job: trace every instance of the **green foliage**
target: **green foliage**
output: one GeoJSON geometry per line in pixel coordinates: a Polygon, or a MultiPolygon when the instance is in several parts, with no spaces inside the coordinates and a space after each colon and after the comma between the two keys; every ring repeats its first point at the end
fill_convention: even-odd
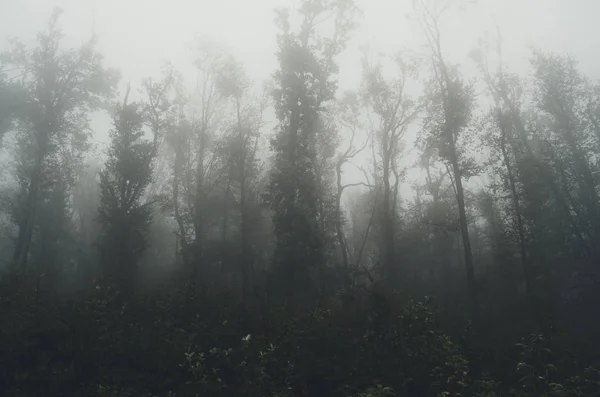
{"type": "Polygon", "coordinates": [[[280,15],[280,26],[278,59],[280,68],[274,75],[276,86],[273,93],[276,115],[279,122],[278,131],[271,143],[274,154],[274,166],[270,173],[270,182],[265,195],[266,201],[274,212],[273,220],[277,244],[275,254],[280,281],[290,303],[297,299],[296,295],[302,290],[310,289],[312,283],[307,265],[319,268],[325,265],[326,237],[323,225],[325,215],[323,210],[326,188],[318,166],[320,144],[327,141],[320,136],[327,133],[324,123],[325,106],[334,99],[337,86],[335,76],[337,69],[334,58],[343,48],[353,16],[347,12],[353,8],[351,1],[338,3],[316,0],[303,0],[300,12],[303,22],[299,33],[291,33],[287,15],[280,15]],[[332,39],[317,36],[316,20],[330,14],[336,16],[335,31],[332,39]]]}
{"type": "Polygon", "coordinates": [[[398,393],[437,395],[437,390],[455,390],[460,378],[457,371],[465,371],[456,347],[436,328],[431,314],[424,305],[416,303],[391,304],[386,299],[363,296],[371,304],[357,317],[343,308],[334,306],[295,314],[288,313],[278,308],[240,307],[234,300],[219,292],[191,296],[182,289],[167,289],[160,295],[139,296],[125,304],[109,289],[99,288],[89,295],[66,300],[43,291],[40,299],[27,292],[28,279],[7,289],[8,297],[2,299],[2,333],[5,341],[0,345],[5,382],[15,394],[18,390],[23,395],[35,395],[35,390],[97,390],[98,385],[103,385],[102,394],[119,396],[175,393],[179,396],[211,395],[232,396],[295,395],[300,392],[338,396],[351,395],[389,395],[391,389],[379,387],[369,389],[374,384],[388,385],[398,393]],[[35,351],[36,361],[26,360],[35,351]],[[432,377],[439,385],[430,386],[432,377]]]}
{"type": "Polygon", "coordinates": [[[554,353],[550,347],[551,343],[543,335],[535,334],[517,345],[521,351],[521,360],[517,365],[517,372],[520,377],[519,380],[520,388],[514,392],[514,396],[546,396],[551,397],[584,396],[598,395],[600,391],[600,372],[592,367],[585,368],[580,375],[572,376],[565,376],[553,362],[556,358],[554,353]]]}
{"type": "Polygon", "coordinates": [[[149,202],[143,203],[141,199],[145,189],[152,180],[152,161],[155,155],[155,148],[152,142],[143,140],[143,118],[137,104],[128,104],[117,107],[114,120],[115,129],[110,133],[112,141],[107,162],[100,176],[101,198],[99,212],[99,220],[102,230],[100,246],[105,273],[110,281],[123,280],[127,283],[121,286],[123,292],[129,292],[135,274],[136,266],[146,247],[146,238],[151,220],[151,207],[149,202]]]}
{"type": "Polygon", "coordinates": [[[377,385],[369,388],[365,391],[360,393],[355,397],[395,397],[396,395],[393,390],[393,389],[389,387],[385,387],[381,385],[377,385]]]}
{"type": "MultiPolygon", "coordinates": [[[[34,290],[35,281],[24,278],[0,285],[5,292],[0,300],[0,332],[3,337],[0,347],[0,367],[7,396],[37,396],[41,392],[61,395],[68,390],[69,395],[130,396],[288,396],[303,395],[352,396],[461,396],[494,397],[506,395],[506,387],[486,376],[480,379],[470,376],[471,368],[459,345],[442,332],[428,306],[374,290],[356,294],[357,301],[351,306],[332,305],[293,313],[276,306],[264,306],[249,302],[241,306],[227,290],[191,290],[187,287],[164,286],[162,292],[135,296],[126,303],[111,289],[99,288],[83,296],[60,297],[47,290],[34,290]]],[[[592,396],[600,390],[600,373],[591,367],[579,373],[561,373],[553,366],[549,341],[536,334],[521,345],[521,358],[517,371],[521,378],[514,396],[592,396]]]]}
{"type": "MultiPolygon", "coordinates": [[[[12,48],[10,52],[0,54],[3,61],[0,68],[11,68],[11,85],[3,85],[0,78],[0,97],[5,89],[14,93],[11,104],[0,111],[0,119],[7,110],[12,118],[11,127],[15,134],[16,146],[13,156],[16,166],[14,176],[18,185],[17,191],[13,198],[10,213],[18,229],[13,259],[16,265],[24,265],[29,259],[31,246],[34,264],[42,271],[56,273],[62,270],[62,266],[73,258],[72,241],[73,230],[70,226],[68,200],[88,146],[90,126],[89,114],[103,107],[106,100],[112,96],[118,79],[118,73],[104,67],[102,57],[95,47],[95,41],[91,40],[79,48],[62,48],[62,33],[58,25],[60,10],[56,10],[50,19],[47,30],[37,35],[37,44],[32,50],[15,40],[11,42],[12,48]]],[[[0,98],[1,107],[7,103],[0,98]]]]}
{"type": "MultiPolygon", "coordinates": [[[[433,75],[421,96],[404,96],[421,68],[398,57],[399,79],[388,80],[379,66],[365,68],[364,97],[348,96],[339,116],[331,107],[337,92],[337,58],[348,41],[356,10],[352,0],[302,0],[299,30],[293,30],[285,12],[279,13],[278,62],[272,93],[278,123],[272,144],[273,168],[262,174],[260,137],[267,100],[254,98],[243,69],[216,46],[202,44],[195,63],[199,76],[196,92],[185,92],[183,77],[168,65],[160,80],[143,79],[147,103],[123,103],[116,108],[108,158],[101,172],[82,173],[84,157],[90,146],[90,114],[105,107],[115,88],[117,74],[105,68],[93,40],[76,49],[63,49],[57,11],[32,50],[13,40],[11,52],[0,54],[0,143],[14,139],[14,169],[2,190],[3,251],[11,250],[14,265],[36,264],[0,281],[0,396],[258,396],[415,396],[419,397],[600,396],[600,372],[593,367],[597,325],[590,322],[598,304],[589,298],[592,288],[576,282],[597,273],[600,214],[599,195],[600,89],[580,73],[574,59],[535,52],[530,90],[526,81],[503,70],[493,75],[480,55],[479,62],[496,107],[478,123],[474,85],[443,59],[436,11],[424,13],[423,26],[433,53],[433,75]],[[417,145],[423,155],[420,163],[427,175],[412,204],[400,198],[402,136],[423,121],[417,145]],[[372,183],[364,168],[365,182],[342,184],[342,167],[363,150],[354,148],[355,133],[368,135],[373,157],[372,183]],[[482,137],[488,188],[475,194],[461,184],[484,170],[474,150],[474,137],[482,137]],[[343,189],[361,185],[370,189],[346,223],[341,204],[343,189]],[[353,132],[347,151],[335,161],[340,123],[353,132]],[[349,271],[356,272],[352,285],[360,284],[359,271],[387,288],[350,289],[349,271]],[[441,296],[442,315],[433,310],[430,299],[420,302],[392,293],[396,289],[417,300],[432,292],[441,296]],[[105,280],[93,280],[96,239],[105,280]],[[67,293],[58,294],[60,282],[85,279],[67,293]],[[472,311],[465,310],[464,290],[468,290],[472,311]],[[533,331],[519,346],[519,352],[510,349],[516,341],[533,331]],[[153,133],[152,141],[144,139],[144,125],[153,133]],[[336,193],[332,182],[335,170],[338,176],[336,193]],[[466,284],[458,269],[467,268],[466,284]],[[384,253],[383,267],[374,258],[384,253]],[[463,330],[470,316],[474,327],[463,330]],[[271,213],[259,201],[262,193],[271,213]],[[332,266],[341,259],[345,269],[332,266]],[[274,268],[265,269],[274,255],[274,268]]],[[[8,263],[11,253],[0,252],[8,263]]]]}

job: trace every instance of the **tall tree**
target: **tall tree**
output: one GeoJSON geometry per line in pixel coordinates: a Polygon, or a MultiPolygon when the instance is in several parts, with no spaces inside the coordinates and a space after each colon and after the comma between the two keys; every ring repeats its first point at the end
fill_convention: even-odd
{"type": "MultiPolygon", "coordinates": [[[[335,210],[335,223],[336,235],[342,262],[342,266],[347,274],[346,277],[350,275],[349,250],[348,244],[344,230],[345,220],[342,204],[342,198],[345,190],[352,186],[369,186],[366,182],[350,183],[343,183],[343,167],[364,150],[370,142],[370,136],[366,138],[364,144],[358,147],[355,146],[355,141],[357,137],[357,132],[360,132],[362,126],[360,121],[361,111],[360,112],[361,105],[359,97],[356,93],[346,92],[342,98],[338,107],[337,112],[338,122],[340,131],[344,132],[348,131],[350,135],[348,144],[342,151],[338,153],[335,161],[336,183],[335,210]]],[[[359,266],[356,262],[354,265],[359,266]]]]}
{"type": "Polygon", "coordinates": [[[144,120],[138,103],[127,103],[127,94],[122,105],[117,106],[114,118],[114,129],[110,132],[111,140],[107,161],[100,175],[101,197],[99,212],[99,220],[102,227],[100,242],[101,257],[105,276],[109,282],[117,283],[124,293],[130,293],[139,261],[146,247],[146,237],[151,221],[151,202],[141,202],[142,195],[152,179],[152,162],[155,155],[154,143],[143,139],[143,126],[144,120]]]}
{"type": "Polygon", "coordinates": [[[381,220],[383,225],[382,236],[382,260],[384,268],[383,277],[387,285],[391,287],[399,280],[399,266],[395,252],[396,237],[395,226],[398,210],[397,204],[398,192],[402,172],[399,165],[401,151],[403,146],[402,140],[405,133],[423,109],[422,105],[412,99],[406,92],[410,77],[416,77],[416,64],[407,61],[400,56],[396,56],[396,61],[399,76],[392,81],[386,81],[383,75],[381,64],[371,65],[364,62],[364,89],[367,102],[377,118],[374,136],[377,142],[377,148],[379,153],[383,187],[382,200],[381,220]]]}
{"type": "Polygon", "coordinates": [[[117,74],[102,67],[102,56],[96,52],[93,39],[79,49],[60,50],[60,43],[62,35],[58,25],[59,10],[52,15],[47,31],[38,35],[38,46],[31,51],[25,51],[21,45],[14,48],[11,63],[21,76],[20,81],[26,96],[26,111],[18,121],[18,131],[20,146],[18,176],[21,190],[18,199],[18,211],[15,215],[17,221],[18,231],[12,262],[18,266],[24,266],[27,260],[38,216],[47,196],[52,196],[54,188],[63,189],[63,201],[74,180],[73,175],[80,163],[89,135],[88,114],[102,106],[103,100],[111,96],[117,80],[117,74]],[[61,179],[56,181],[53,177],[61,179]]]}
{"type": "Polygon", "coordinates": [[[221,91],[217,89],[217,85],[228,63],[228,57],[220,47],[211,42],[201,42],[195,63],[198,73],[198,84],[190,102],[191,112],[191,124],[193,132],[190,142],[191,147],[185,148],[193,150],[188,155],[187,172],[189,176],[186,185],[188,197],[188,211],[190,211],[193,227],[193,256],[192,271],[195,275],[207,264],[205,258],[205,241],[209,228],[209,220],[208,201],[224,173],[224,168],[221,163],[218,151],[212,149],[218,139],[218,121],[217,117],[222,109],[225,99],[221,91]]]}
{"type": "Polygon", "coordinates": [[[525,154],[510,110],[495,90],[498,81],[502,81],[502,85],[512,103],[522,103],[523,99],[522,85],[517,75],[510,75],[499,66],[497,73],[493,74],[490,72],[487,60],[481,52],[473,54],[482,72],[484,80],[494,98],[494,107],[490,115],[492,125],[485,135],[486,144],[491,154],[489,164],[492,168],[492,173],[500,179],[499,188],[505,194],[509,194],[511,203],[507,216],[517,237],[516,245],[520,256],[522,273],[528,305],[535,316],[537,312],[533,288],[533,273],[528,251],[528,236],[523,210],[524,205],[522,183],[523,178],[520,165],[525,154]]]}
{"type": "Polygon", "coordinates": [[[473,320],[477,321],[479,310],[479,304],[469,230],[463,185],[463,177],[468,177],[468,159],[465,154],[458,146],[458,139],[460,134],[469,123],[474,103],[472,85],[466,84],[457,69],[448,65],[443,54],[441,42],[441,35],[438,23],[440,17],[447,8],[435,2],[433,6],[427,5],[424,0],[420,0],[417,7],[422,16],[421,22],[432,56],[432,65],[434,77],[431,87],[431,100],[428,117],[425,122],[425,128],[430,132],[431,140],[431,146],[448,165],[452,171],[458,207],[459,221],[462,239],[468,292],[473,320]]]}
{"type": "Polygon", "coordinates": [[[156,195],[161,187],[164,183],[165,174],[167,173],[166,156],[161,155],[160,149],[164,147],[163,143],[168,129],[172,127],[173,114],[176,98],[176,87],[180,79],[171,64],[167,63],[163,67],[161,78],[157,81],[150,78],[144,79],[142,83],[146,101],[144,108],[145,117],[153,136],[153,144],[157,149],[156,163],[153,168],[154,168],[155,177],[148,190],[148,196],[152,197],[156,195]]]}
{"type": "Polygon", "coordinates": [[[75,188],[73,190],[71,198],[71,203],[73,214],[74,229],[76,234],[77,254],[76,265],[77,279],[79,283],[85,285],[98,275],[98,254],[96,246],[100,231],[98,220],[98,210],[100,203],[100,190],[99,177],[102,167],[101,160],[93,156],[89,156],[86,160],[84,168],[80,170],[75,188]]]}
{"type": "MultiPolygon", "coordinates": [[[[236,204],[239,215],[239,245],[238,266],[242,281],[242,296],[248,296],[253,277],[257,253],[252,247],[251,231],[255,223],[256,213],[261,213],[257,207],[257,185],[260,170],[258,156],[260,132],[263,122],[263,115],[267,102],[266,90],[261,97],[253,100],[250,90],[251,86],[240,64],[230,59],[230,64],[223,72],[218,82],[218,87],[222,94],[232,102],[234,117],[225,141],[227,162],[229,167],[228,174],[227,193],[233,189],[236,204]]],[[[227,213],[224,213],[224,225],[227,221],[227,213]]],[[[225,203],[229,197],[225,197],[225,203]]]]}
{"type": "Polygon", "coordinates": [[[588,187],[596,182],[585,169],[591,165],[592,153],[590,146],[594,143],[593,123],[583,110],[589,102],[590,89],[575,69],[572,60],[562,57],[545,56],[540,53],[535,53],[533,65],[535,72],[533,97],[527,97],[524,92],[525,80],[505,71],[499,48],[500,63],[496,72],[491,72],[486,55],[480,51],[473,54],[480,67],[486,84],[494,100],[493,118],[495,125],[489,140],[492,155],[496,152],[502,165],[498,173],[512,202],[507,215],[515,229],[521,260],[523,279],[531,319],[537,320],[538,325],[544,325],[541,316],[542,280],[557,280],[552,274],[561,274],[559,263],[586,255],[596,262],[598,257],[593,244],[593,227],[590,222],[595,213],[594,192],[588,187]],[[524,110],[527,103],[531,104],[528,112],[524,110]],[[565,125],[565,119],[571,120],[565,125]]]}
{"type": "Polygon", "coordinates": [[[565,175],[570,183],[565,192],[575,191],[573,202],[576,206],[575,210],[579,213],[582,230],[586,232],[590,247],[594,254],[593,260],[599,261],[600,253],[595,247],[600,235],[600,207],[598,191],[599,180],[595,171],[598,163],[595,159],[599,142],[596,128],[594,115],[589,112],[590,85],[577,69],[576,61],[569,57],[535,52],[532,62],[534,73],[534,103],[545,120],[538,124],[538,129],[548,144],[546,148],[552,163],[558,174],[565,175]]]}
{"type": "Polygon", "coordinates": [[[291,31],[287,12],[281,12],[279,16],[278,56],[280,69],[275,73],[276,88],[273,93],[279,126],[276,136],[271,143],[275,157],[270,176],[270,183],[265,197],[274,213],[273,221],[277,240],[276,253],[276,267],[281,277],[282,286],[287,294],[288,303],[294,304],[301,285],[306,289],[311,286],[309,268],[314,267],[319,268],[324,265],[324,237],[320,225],[318,192],[322,191],[317,173],[317,152],[318,133],[323,121],[324,106],[334,98],[336,87],[334,76],[337,70],[334,58],[342,50],[352,23],[353,4],[349,2],[335,2],[316,0],[304,0],[301,7],[302,25],[298,34],[291,31]],[[317,35],[316,29],[321,19],[329,14],[335,15],[335,30],[332,38],[326,40],[317,35]]]}

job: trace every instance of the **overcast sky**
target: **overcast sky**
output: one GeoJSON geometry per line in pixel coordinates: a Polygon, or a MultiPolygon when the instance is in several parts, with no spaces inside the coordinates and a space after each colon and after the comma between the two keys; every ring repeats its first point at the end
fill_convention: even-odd
{"type": "MultiPolygon", "coordinates": [[[[76,43],[82,42],[94,31],[99,35],[101,48],[109,63],[120,68],[126,80],[155,73],[160,61],[166,57],[176,64],[189,62],[194,38],[198,36],[211,36],[229,45],[244,63],[252,76],[258,79],[265,79],[276,66],[274,56],[275,47],[274,8],[297,5],[295,0],[0,0],[0,38],[15,36],[30,42],[38,31],[45,26],[53,8],[58,5],[65,10],[61,22],[69,42],[76,43]]],[[[448,54],[460,61],[475,44],[478,37],[495,33],[497,25],[503,33],[507,59],[522,62],[530,45],[553,51],[567,51],[576,55],[587,72],[597,72],[600,61],[595,55],[600,43],[599,30],[596,26],[600,12],[600,0],[480,0],[463,12],[454,12],[447,17],[443,27],[448,54]]],[[[364,12],[360,28],[356,31],[349,50],[344,57],[343,80],[352,83],[352,75],[357,78],[356,70],[359,64],[358,48],[365,44],[375,45],[382,52],[392,52],[421,42],[420,34],[405,20],[405,15],[411,12],[411,0],[357,0],[358,5],[364,12]]]]}
{"type": "MultiPolygon", "coordinates": [[[[196,37],[211,37],[227,45],[238,59],[243,62],[249,75],[258,82],[267,79],[276,67],[274,13],[276,7],[295,7],[297,0],[0,0],[0,50],[5,49],[7,37],[18,37],[28,44],[33,42],[36,32],[45,27],[53,8],[57,5],[65,10],[60,20],[68,43],[74,45],[84,42],[94,31],[100,38],[99,46],[108,65],[121,69],[124,82],[131,81],[134,88],[145,76],[157,76],[162,61],[168,59],[178,68],[189,67],[193,57],[192,48],[196,37]]],[[[450,61],[464,63],[466,71],[473,70],[467,55],[481,37],[495,37],[498,27],[503,37],[505,63],[514,71],[526,72],[529,49],[535,47],[548,51],[567,52],[577,57],[585,74],[596,78],[600,77],[600,30],[597,26],[600,13],[600,0],[480,0],[463,11],[454,11],[447,15],[442,26],[445,51],[450,61]]],[[[342,89],[356,88],[360,80],[360,47],[369,45],[384,53],[392,54],[405,47],[418,49],[424,42],[415,24],[405,18],[411,11],[412,0],[356,0],[363,12],[359,29],[355,31],[348,49],[340,59],[341,66],[340,83],[342,89]]],[[[107,141],[106,131],[97,131],[96,140],[107,141]]]]}

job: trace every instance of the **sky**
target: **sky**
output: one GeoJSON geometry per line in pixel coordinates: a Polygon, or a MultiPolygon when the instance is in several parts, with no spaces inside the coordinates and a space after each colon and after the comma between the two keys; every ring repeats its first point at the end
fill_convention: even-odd
{"type": "MultiPolygon", "coordinates": [[[[157,77],[163,60],[169,60],[179,69],[189,68],[194,56],[193,49],[196,38],[211,38],[224,44],[244,65],[249,76],[258,83],[268,79],[277,66],[275,55],[276,47],[275,8],[297,6],[296,0],[0,0],[0,51],[7,48],[7,38],[17,37],[27,44],[33,44],[37,32],[45,27],[54,7],[61,7],[64,11],[60,20],[68,46],[84,43],[93,32],[99,36],[99,49],[105,55],[106,65],[121,69],[123,85],[130,81],[135,90],[143,77],[157,77]]],[[[475,67],[466,56],[481,38],[495,38],[499,30],[502,36],[504,62],[511,70],[526,74],[530,48],[572,54],[579,60],[582,71],[589,76],[600,79],[600,30],[597,26],[600,13],[600,0],[479,0],[468,4],[461,10],[456,9],[445,15],[441,26],[444,51],[449,61],[462,63],[464,74],[475,73],[475,67]]],[[[406,18],[412,11],[412,0],[355,0],[362,11],[359,28],[355,31],[346,51],[340,57],[340,90],[359,88],[361,48],[368,45],[375,51],[390,55],[406,48],[418,50],[425,44],[416,23],[406,18]]],[[[107,143],[108,137],[104,123],[93,124],[97,130],[94,139],[107,143]]]]}
{"type": "MultiPolygon", "coordinates": [[[[59,6],[65,11],[60,20],[69,42],[75,44],[83,42],[94,32],[99,35],[101,49],[109,63],[122,69],[124,80],[134,80],[140,76],[155,74],[161,61],[169,58],[174,64],[190,62],[195,37],[199,36],[216,38],[229,46],[245,65],[250,75],[258,79],[266,79],[276,66],[274,12],[275,7],[294,7],[298,0],[4,0],[0,0],[0,48],[6,44],[5,38],[13,36],[31,43],[37,32],[45,26],[54,7],[59,6]]],[[[454,12],[447,16],[442,27],[446,50],[450,57],[463,59],[468,51],[475,46],[479,37],[496,34],[496,26],[501,30],[504,41],[506,57],[515,61],[525,61],[529,46],[575,54],[586,71],[595,71],[600,61],[594,53],[600,43],[597,26],[597,16],[600,12],[600,2],[595,0],[478,0],[462,12],[454,12]]],[[[357,77],[361,45],[370,44],[385,53],[392,53],[406,46],[414,46],[422,43],[421,35],[405,17],[412,9],[412,0],[356,0],[363,13],[361,23],[343,59],[342,79],[352,84],[352,76],[357,77]]]]}

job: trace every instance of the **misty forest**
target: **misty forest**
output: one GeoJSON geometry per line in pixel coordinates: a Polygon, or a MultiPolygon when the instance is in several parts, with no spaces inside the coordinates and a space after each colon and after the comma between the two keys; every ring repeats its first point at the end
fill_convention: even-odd
{"type": "Polygon", "coordinates": [[[600,83],[584,72],[573,55],[530,48],[526,71],[516,70],[503,52],[502,30],[490,39],[473,39],[472,48],[458,65],[445,45],[444,19],[457,18],[470,1],[405,0],[408,15],[395,22],[409,24],[424,45],[401,48],[390,58],[365,47],[356,61],[357,86],[340,89],[339,77],[346,67],[341,56],[360,25],[362,10],[351,0],[298,0],[272,13],[277,65],[267,81],[253,81],[240,60],[217,40],[197,38],[184,66],[164,60],[156,74],[129,81],[101,53],[102,35],[92,35],[71,46],[61,28],[66,9],[49,13],[31,45],[6,37],[0,61],[0,396],[16,396],[184,396],[436,396],[600,396],[600,364],[600,155],[600,83]]]}

